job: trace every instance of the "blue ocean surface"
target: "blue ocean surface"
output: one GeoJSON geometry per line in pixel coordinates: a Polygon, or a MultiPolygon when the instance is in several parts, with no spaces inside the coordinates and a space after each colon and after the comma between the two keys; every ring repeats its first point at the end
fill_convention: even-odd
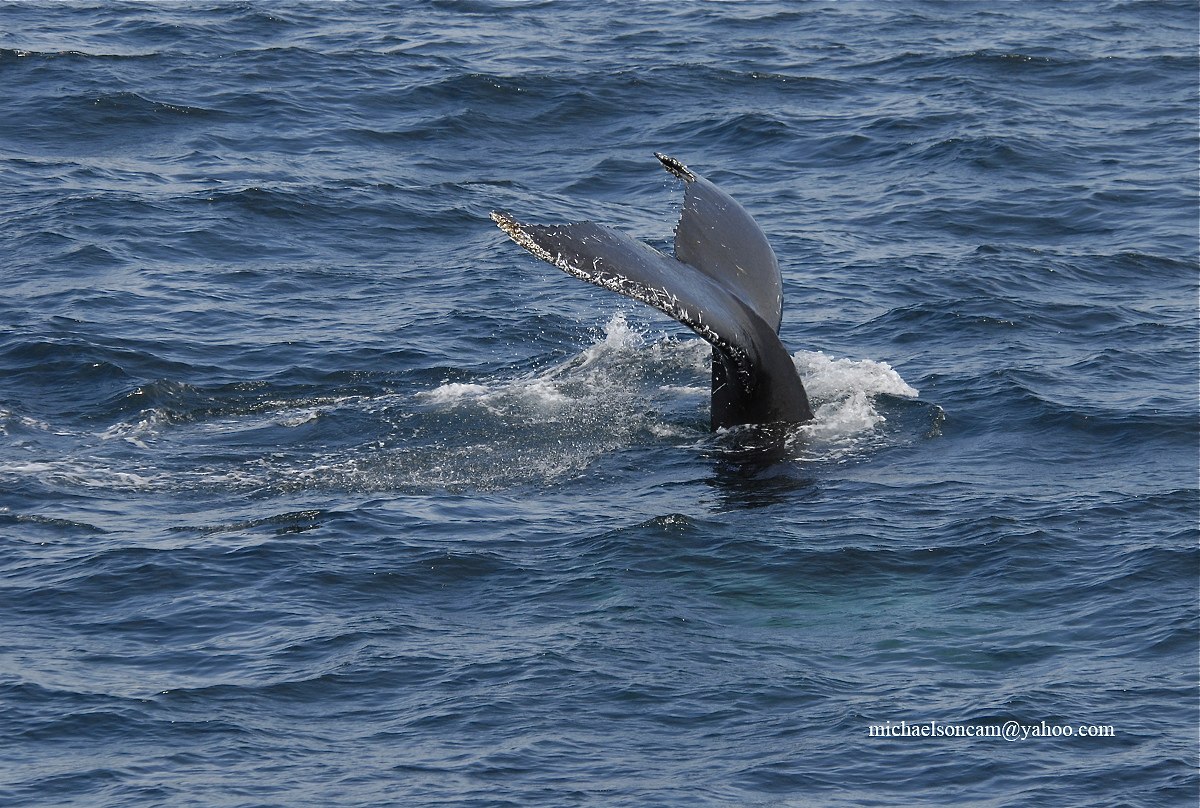
{"type": "Polygon", "coordinates": [[[1200,798],[1198,300],[1199,11],[1195,2],[847,3],[817,2],[106,2],[0,2],[0,805],[43,806],[1195,806],[1200,798]],[[674,155],[732,194],[769,234],[785,279],[782,338],[806,384],[817,418],[788,434],[784,458],[758,459],[709,431],[709,344],[655,310],[571,278],[513,245],[488,217],[497,208],[532,222],[602,221],[668,252],[684,189],[652,157],[674,155]]]}

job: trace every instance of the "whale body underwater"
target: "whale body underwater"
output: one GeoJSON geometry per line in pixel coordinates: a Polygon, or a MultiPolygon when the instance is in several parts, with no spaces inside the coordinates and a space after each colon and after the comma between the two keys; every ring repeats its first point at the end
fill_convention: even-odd
{"type": "Polygon", "coordinates": [[[778,335],[782,317],[782,281],[778,262],[764,232],[742,206],[729,195],[674,158],[655,153],[665,169],[685,183],[685,199],[674,237],[674,256],[667,255],[611,227],[590,222],[555,225],[525,224],[500,211],[490,214],[499,227],[528,252],[575,277],[655,307],[691,329],[712,345],[711,426],[713,430],[747,424],[801,424],[813,418],[807,394],[791,357],[778,335]]]}

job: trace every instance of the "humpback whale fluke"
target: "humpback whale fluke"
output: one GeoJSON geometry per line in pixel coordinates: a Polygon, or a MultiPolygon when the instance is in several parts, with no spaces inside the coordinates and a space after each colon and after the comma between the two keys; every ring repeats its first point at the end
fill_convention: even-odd
{"type": "Polygon", "coordinates": [[[777,336],[782,314],[782,281],[777,261],[762,229],[735,200],[678,160],[655,153],[666,170],[685,182],[685,198],[674,240],[673,258],[612,228],[590,222],[559,225],[524,224],[505,213],[492,212],[492,219],[518,244],[537,257],[582,280],[651,305],[691,328],[713,346],[711,420],[713,430],[742,424],[803,423],[813,416],[804,387],[789,354],[777,336]]]}

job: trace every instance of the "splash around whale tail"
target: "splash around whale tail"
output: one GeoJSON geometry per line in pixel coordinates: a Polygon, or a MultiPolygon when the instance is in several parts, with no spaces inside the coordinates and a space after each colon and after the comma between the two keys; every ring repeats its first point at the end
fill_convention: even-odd
{"type": "Polygon", "coordinates": [[[612,228],[591,222],[557,225],[525,224],[504,213],[492,212],[492,218],[515,242],[537,257],[582,280],[651,305],[692,329],[713,346],[711,422],[713,429],[743,424],[802,423],[813,418],[804,387],[789,354],[777,336],[782,310],[782,282],[775,257],[761,229],[735,200],[675,159],[659,154],[663,167],[687,184],[683,211],[675,235],[675,257],[671,257],[612,228]]]}

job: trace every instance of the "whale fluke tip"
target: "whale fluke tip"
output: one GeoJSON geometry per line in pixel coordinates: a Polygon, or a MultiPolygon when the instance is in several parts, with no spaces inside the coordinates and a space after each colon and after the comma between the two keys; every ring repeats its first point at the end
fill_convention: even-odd
{"type": "Polygon", "coordinates": [[[682,180],[689,182],[695,180],[695,175],[680,161],[676,159],[659,152],[655,152],[655,156],[662,164],[667,171],[682,180]]]}
{"type": "Polygon", "coordinates": [[[505,212],[497,211],[493,211],[489,214],[492,219],[501,229],[514,238],[521,232],[521,223],[505,212]]]}

